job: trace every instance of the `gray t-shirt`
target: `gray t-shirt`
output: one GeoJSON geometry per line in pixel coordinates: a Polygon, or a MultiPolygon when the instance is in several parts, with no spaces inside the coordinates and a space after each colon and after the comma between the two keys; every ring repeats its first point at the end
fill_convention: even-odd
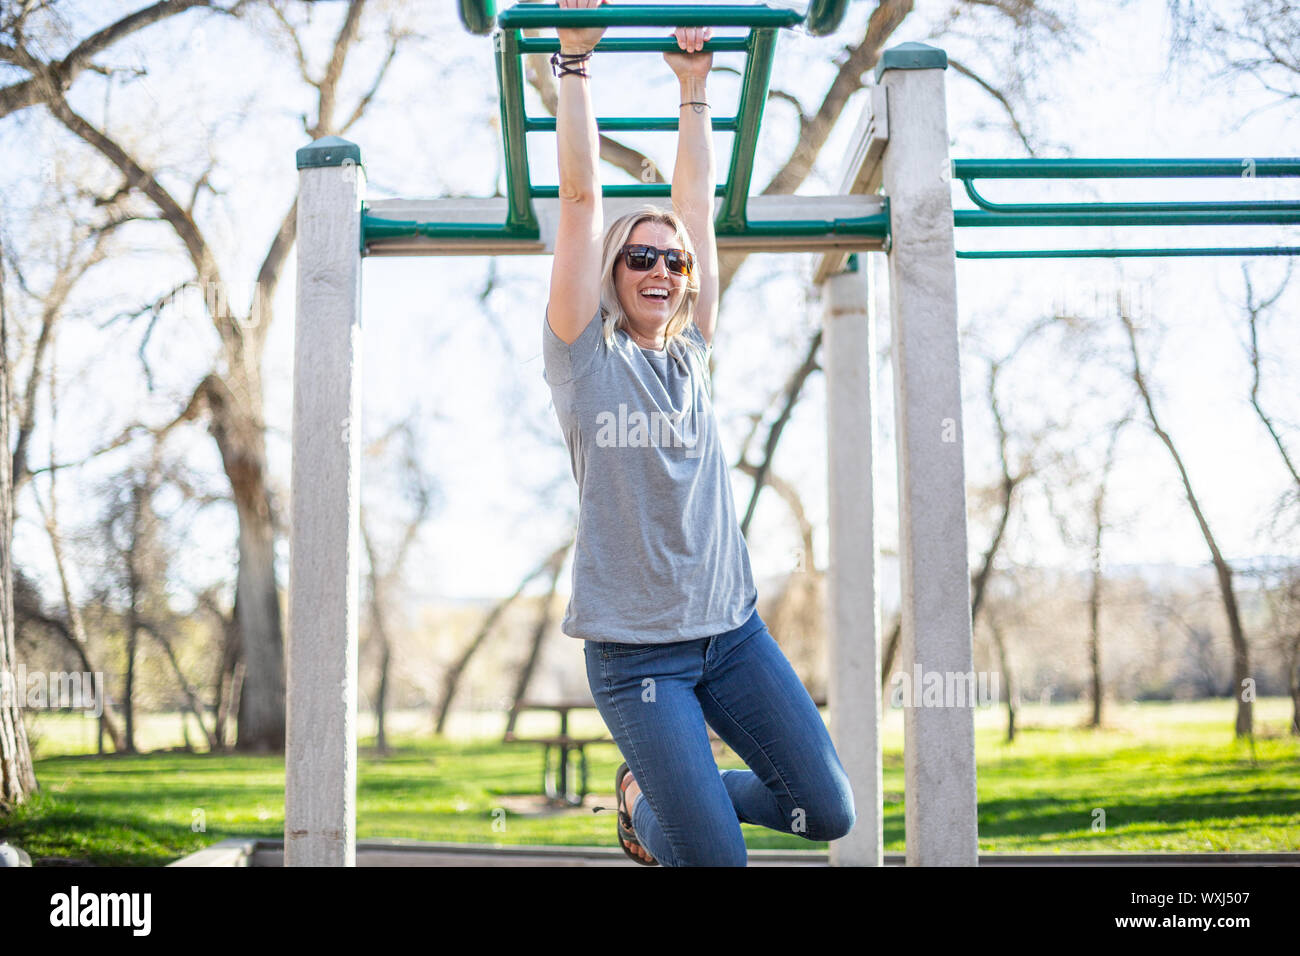
{"type": "MultiPolygon", "coordinates": [[[[599,311],[574,343],[566,345],[543,319],[544,373],[568,450],[580,497],[571,596],[561,628],[565,634],[580,639],[640,644],[667,643],[716,635],[740,627],[755,610],[757,598],[747,548],[736,518],[729,472],[710,398],[707,366],[678,342],[663,351],[642,348],[620,329],[606,345],[599,311]]],[[[686,333],[707,357],[708,347],[693,322],[686,333]]]]}

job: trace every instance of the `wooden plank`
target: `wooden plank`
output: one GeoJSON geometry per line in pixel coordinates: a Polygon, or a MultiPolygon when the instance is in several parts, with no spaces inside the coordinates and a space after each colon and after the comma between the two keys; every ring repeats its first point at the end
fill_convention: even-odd
{"type": "Polygon", "coordinates": [[[291,480],[290,564],[286,693],[285,828],[290,866],[354,866],[355,816],[361,406],[361,272],[359,211],[366,181],[361,165],[308,167],[300,170],[297,243],[298,278],[296,318],[291,480]]]}
{"type": "MultiPolygon", "coordinates": [[[[883,173],[883,159],[889,138],[887,89],[883,86],[877,85],[870,88],[870,96],[859,118],[840,178],[839,193],[843,195],[862,195],[875,196],[881,188],[883,173]]],[[[819,286],[830,276],[843,271],[847,256],[839,251],[823,255],[814,272],[814,286],[819,286]]]]}

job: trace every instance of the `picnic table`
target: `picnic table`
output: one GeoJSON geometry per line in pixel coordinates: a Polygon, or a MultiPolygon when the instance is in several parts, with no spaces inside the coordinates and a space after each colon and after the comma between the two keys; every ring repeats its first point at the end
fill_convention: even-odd
{"type": "MultiPolygon", "coordinates": [[[[558,712],[560,720],[559,734],[554,736],[521,737],[512,732],[505,733],[505,743],[524,743],[544,746],[543,779],[543,791],[550,802],[578,806],[584,802],[588,789],[588,764],[585,747],[598,743],[615,743],[609,736],[593,737],[575,737],[568,733],[568,716],[570,711],[596,709],[593,701],[570,700],[557,702],[523,701],[519,711],[536,710],[558,712]],[[579,785],[576,793],[570,791],[569,758],[575,751],[579,757],[579,785]],[[553,768],[551,756],[554,750],[559,759],[553,768]]],[[[814,698],[814,704],[820,709],[827,707],[825,697],[814,698]]],[[[711,740],[721,745],[720,739],[710,726],[708,733],[711,740]]]]}
{"type": "Polygon", "coordinates": [[[588,791],[588,767],[586,747],[598,743],[615,743],[609,736],[591,737],[579,737],[568,734],[568,714],[575,710],[596,709],[593,701],[570,700],[557,702],[523,701],[519,711],[536,710],[557,712],[559,716],[559,734],[552,736],[521,737],[512,732],[507,733],[503,739],[508,743],[541,744],[544,748],[543,779],[543,791],[550,802],[578,806],[582,804],[588,791]],[[577,791],[571,792],[569,771],[570,755],[575,752],[579,755],[579,781],[577,791]],[[558,758],[553,768],[551,755],[554,750],[558,758]]]}

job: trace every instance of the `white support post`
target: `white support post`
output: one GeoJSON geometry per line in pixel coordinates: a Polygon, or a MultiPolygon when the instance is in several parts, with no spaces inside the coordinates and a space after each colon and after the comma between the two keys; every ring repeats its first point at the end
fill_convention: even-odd
{"type": "Polygon", "coordinates": [[[883,158],[883,186],[890,205],[892,245],[889,250],[893,360],[898,449],[904,698],[906,859],[909,866],[978,865],[973,666],[952,199],[944,79],[946,54],[925,44],[908,43],[884,52],[875,75],[887,92],[890,141],[883,158]]]}
{"type": "Polygon", "coordinates": [[[296,153],[300,177],[297,228],[298,279],[295,342],[289,608],[284,865],[288,866],[355,866],[356,725],[359,556],[361,202],[365,184],[358,146],[336,137],[324,137],[296,153]]]}
{"type": "Polygon", "coordinates": [[[880,690],[878,549],[874,531],[875,367],[875,336],[869,312],[865,254],[850,256],[847,270],[829,277],[825,283],[826,305],[823,320],[823,353],[827,390],[829,521],[828,611],[830,656],[829,703],[832,737],[853,791],[858,820],[848,835],[830,843],[830,863],[835,866],[879,866],[883,863],[882,768],[880,729],[880,690]]]}

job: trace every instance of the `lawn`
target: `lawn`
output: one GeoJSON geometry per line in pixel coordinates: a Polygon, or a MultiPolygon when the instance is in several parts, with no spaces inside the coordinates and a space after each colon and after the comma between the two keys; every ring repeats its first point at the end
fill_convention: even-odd
{"type": "MultiPolygon", "coordinates": [[[[1286,735],[1291,702],[1281,698],[1256,701],[1254,741],[1233,739],[1231,701],[1114,704],[1102,731],[1080,729],[1084,705],[1026,705],[1016,742],[1004,743],[1002,711],[980,709],[976,714],[980,852],[1300,851],[1300,739],[1286,735]]],[[[35,715],[36,771],[42,790],[31,803],[0,823],[0,837],[26,849],[39,864],[161,865],[231,835],[283,836],[283,758],[160,751],[136,756],[95,756],[89,722],[76,715],[35,715]]],[[[394,750],[382,757],[367,748],[369,728],[363,720],[357,804],[357,836],[481,843],[614,846],[612,815],[582,809],[539,814],[529,799],[540,787],[540,748],[500,744],[500,719],[493,715],[466,716],[446,739],[431,739],[423,725],[427,714],[396,714],[389,725],[394,750]]],[[[902,712],[890,711],[884,733],[885,851],[904,850],[902,712]]],[[[141,720],[140,746],[169,747],[181,742],[177,715],[149,715],[141,720]]],[[[823,848],[798,837],[746,825],[746,843],[752,848],[823,848]]],[[[620,758],[612,745],[592,748],[593,786],[605,796],[620,758]]],[[[571,733],[601,729],[594,712],[571,719],[571,733]]],[[[544,714],[518,728],[523,734],[547,728],[544,714]]],[[[742,766],[728,750],[719,765],[742,766]]]]}

